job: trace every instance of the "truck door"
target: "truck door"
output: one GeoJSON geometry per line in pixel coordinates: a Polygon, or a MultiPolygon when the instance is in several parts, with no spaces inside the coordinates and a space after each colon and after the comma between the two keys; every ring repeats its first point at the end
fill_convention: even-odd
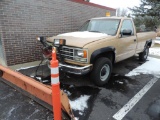
{"type": "Polygon", "coordinates": [[[124,20],[123,20],[120,30],[118,42],[118,47],[117,51],[116,60],[117,62],[130,57],[134,55],[135,54],[136,46],[137,43],[135,30],[133,26],[134,25],[131,19],[126,19],[124,20]],[[122,34],[124,30],[129,31],[131,31],[131,34],[124,35],[122,34]]]}

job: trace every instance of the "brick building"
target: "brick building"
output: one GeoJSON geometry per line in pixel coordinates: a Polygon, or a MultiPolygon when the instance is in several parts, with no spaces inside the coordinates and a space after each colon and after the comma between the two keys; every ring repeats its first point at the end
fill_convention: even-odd
{"type": "Polygon", "coordinates": [[[112,16],[116,14],[116,10],[111,8],[98,5],[82,0],[0,0],[0,64],[2,60],[8,65],[12,65],[29,62],[33,61],[40,60],[41,57],[40,50],[41,45],[35,39],[36,36],[51,36],[56,35],[62,33],[74,31],[78,29],[86,20],[95,17],[102,17],[106,15],[106,12],[110,12],[112,16]]]}

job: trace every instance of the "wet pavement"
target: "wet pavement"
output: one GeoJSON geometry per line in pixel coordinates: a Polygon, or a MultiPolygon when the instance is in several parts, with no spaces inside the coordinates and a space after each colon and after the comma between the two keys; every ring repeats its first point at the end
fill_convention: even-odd
{"type": "Polygon", "coordinates": [[[53,120],[52,113],[51,111],[43,107],[29,98],[23,95],[19,92],[2,82],[0,78],[0,120],[53,120]]]}
{"type": "MultiPolygon", "coordinates": [[[[80,76],[68,74],[60,73],[61,88],[67,93],[69,98],[71,101],[75,100],[81,96],[84,95],[90,96],[87,102],[88,106],[83,112],[77,110],[73,110],[75,116],[81,120],[113,120],[113,115],[120,109],[138,92],[155,76],[151,75],[141,75],[143,74],[137,76],[127,77],[124,75],[144,63],[138,61],[136,56],[126,60],[118,63],[114,65],[113,73],[107,85],[100,87],[95,86],[89,78],[89,75],[84,76],[80,76]]],[[[30,99],[18,93],[11,88],[3,84],[5,83],[0,82],[0,95],[6,97],[5,99],[10,101],[4,101],[2,96],[0,99],[0,107],[4,108],[4,111],[0,110],[1,116],[0,114],[0,119],[13,120],[14,116],[16,116],[17,120],[27,119],[31,115],[30,120],[40,119],[51,119],[52,113],[33,101],[34,105],[29,103],[30,99]],[[13,117],[7,117],[9,113],[13,117]],[[16,99],[20,97],[22,99],[16,99]],[[18,106],[17,103],[21,103],[18,106]]],[[[133,108],[122,120],[160,120],[160,96],[159,92],[160,90],[159,85],[160,87],[160,81],[158,81],[137,104],[133,108]]],[[[46,66],[42,66],[37,73],[38,77],[42,77],[41,82],[46,80],[50,80],[48,76],[50,72],[46,66]]],[[[35,76],[35,71],[37,67],[33,67],[26,70],[20,70],[20,72],[29,76],[35,76]]]]}
{"type": "Polygon", "coordinates": [[[143,97],[134,107],[125,117],[124,120],[160,120],[160,92],[159,94],[160,88],[160,78],[155,85],[148,91],[146,95],[143,96],[143,97]]]}

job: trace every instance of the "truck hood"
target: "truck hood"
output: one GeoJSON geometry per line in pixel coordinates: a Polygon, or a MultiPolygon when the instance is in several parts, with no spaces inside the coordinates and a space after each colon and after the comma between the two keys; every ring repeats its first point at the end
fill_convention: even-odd
{"type": "Polygon", "coordinates": [[[47,41],[52,42],[55,40],[53,39],[65,39],[66,41],[66,45],[68,46],[83,47],[87,44],[88,44],[95,41],[103,39],[107,37],[112,37],[104,33],[100,33],[92,32],[85,31],[83,32],[74,32],[66,33],[51,37],[47,38],[47,41]]]}

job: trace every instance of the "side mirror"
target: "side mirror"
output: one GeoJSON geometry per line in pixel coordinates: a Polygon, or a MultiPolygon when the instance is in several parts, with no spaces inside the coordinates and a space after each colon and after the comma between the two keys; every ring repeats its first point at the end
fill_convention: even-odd
{"type": "Polygon", "coordinates": [[[121,35],[125,35],[128,36],[132,35],[132,30],[128,29],[129,30],[125,29],[121,32],[121,35]]]}

